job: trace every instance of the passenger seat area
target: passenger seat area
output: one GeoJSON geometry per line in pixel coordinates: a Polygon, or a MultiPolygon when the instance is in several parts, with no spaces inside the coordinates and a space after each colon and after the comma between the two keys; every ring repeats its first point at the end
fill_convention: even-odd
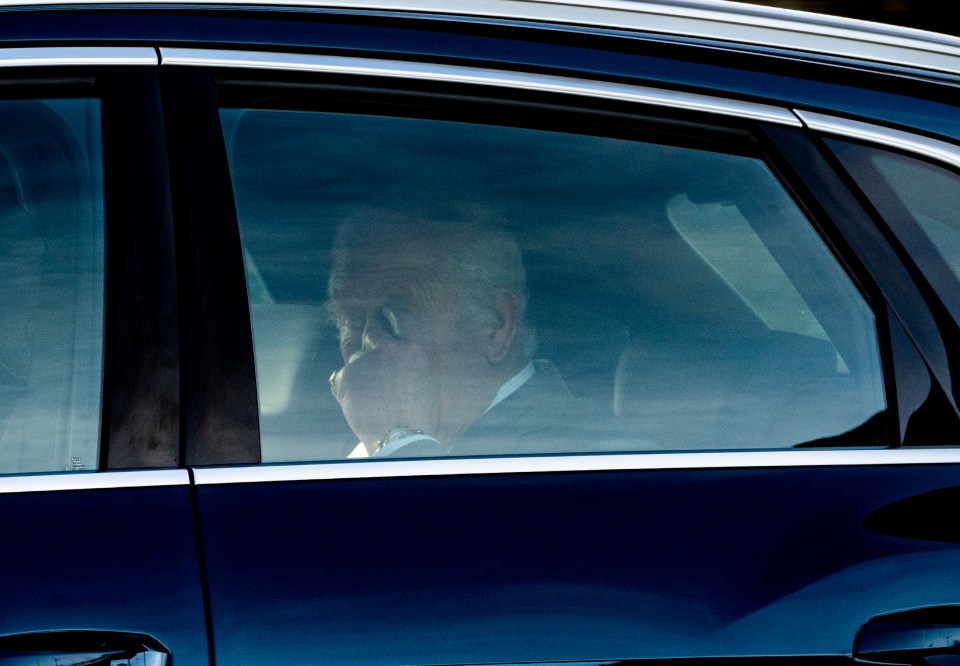
{"type": "Polygon", "coordinates": [[[628,428],[654,441],[660,449],[681,450],[780,448],[832,437],[854,429],[871,415],[849,401],[857,395],[854,379],[837,371],[837,353],[828,341],[796,334],[770,331],[745,338],[711,334],[693,337],[677,335],[635,340],[619,359],[614,390],[614,413],[628,428]]]}

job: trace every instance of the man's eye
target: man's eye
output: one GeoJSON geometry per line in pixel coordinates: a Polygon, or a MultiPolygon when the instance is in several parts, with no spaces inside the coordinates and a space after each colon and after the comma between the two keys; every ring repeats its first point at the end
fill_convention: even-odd
{"type": "Polygon", "coordinates": [[[380,308],[380,316],[384,327],[394,338],[399,337],[401,332],[397,316],[393,309],[387,305],[380,308]]]}
{"type": "Polygon", "coordinates": [[[359,345],[361,333],[352,327],[339,327],[339,336],[340,344],[342,349],[348,349],[359,345]]]}
{"type": "Polygon", "coordinates": [[[335,323],[337,329],[342,339],[347,334],[352,330],[357,328],[357,322],[342,316],[337,316],[335,323]]]}
{"type": "Polygon", "coordinates": [[[362,333],[362,327],[356,319],[352,319],[342,315],[337,315],[335,322],[340,341],[343,342],[359,337],[362,333]]]}

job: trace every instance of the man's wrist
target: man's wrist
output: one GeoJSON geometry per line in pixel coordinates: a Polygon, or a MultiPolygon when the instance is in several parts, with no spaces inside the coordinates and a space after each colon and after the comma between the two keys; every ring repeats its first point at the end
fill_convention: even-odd
{"type": "Polygon", "coordinates": [[[410,444],[417,442],[427,442],[439,446],[439,442],[435,438],[420,431],[406,426],[399,426],[390,430],[384,438],[377,442],[376,447],[371,456],[380,457],[390,456],[410,444]]]}
{"type": "Polygon", "coordinates": [[[389,431],[378,443],[378,449],[405,438],[417,435],[424,435],[423,431],[414,429],[407,426],[397,426],[389,431]]]}

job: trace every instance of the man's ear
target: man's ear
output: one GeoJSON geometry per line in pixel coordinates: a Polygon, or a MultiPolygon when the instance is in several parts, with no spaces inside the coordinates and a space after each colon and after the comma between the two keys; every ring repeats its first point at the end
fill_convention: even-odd
{"type": "Polygon", "coordinates": [[[516,294],[508,291],[502,291],[496,296],[492,313],[483,332],[484,336],[483,341],[485,348],[487,359],[492,365],[504,360],[512,350],[519,329],[520,309],[520,302],[516,294]]]}

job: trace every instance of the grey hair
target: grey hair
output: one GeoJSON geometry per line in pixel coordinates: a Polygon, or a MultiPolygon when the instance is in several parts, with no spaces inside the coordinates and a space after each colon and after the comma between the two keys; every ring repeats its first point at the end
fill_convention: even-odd
{"type": "Polygon", "coordinates": [[[529,296],[521,252],[515,240],[494,217],[482,210],[474,208],[457,208],[452,210],[432,211],[428,214],[410,214],[388,209],[365,209],[345,220],[338,230],[334,246],[334,270],[331,276],[331,288],[339,270],[344,268],[349,254],[368,243],[397,243],[407,240],[428,240],[436,247],[434,268],[438,279],[454,289],[468,314],[479,322],[491,312],[496,296],[505,291],[516,296],[519,307],[518,331],[513,347],[528,361],[535,354],[538,346],[534,328],[527,322],[526,313],[529,296]]]}

